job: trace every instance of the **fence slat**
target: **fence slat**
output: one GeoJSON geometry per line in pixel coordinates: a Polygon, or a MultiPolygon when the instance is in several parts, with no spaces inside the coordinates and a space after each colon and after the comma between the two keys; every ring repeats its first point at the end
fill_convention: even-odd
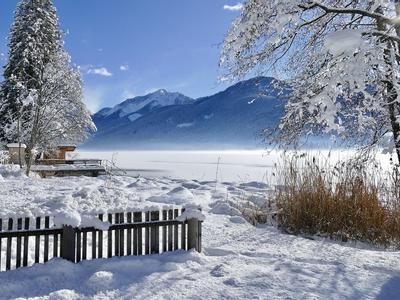
{"type": "MultiPolygon", "coordinates": [[[[167,250],[167,226],[162,226],[162,252],[166,252],[167,250]]],[[[163,210],[162,213],[162,220],[165,221],[167,220],[168,216],[168,212],[165,210],[163,210]]]]}
{"type": "MultiPolygon", "coordinates": [[[[28,266],[28,251],[29,247],[28,242],[29,244],[29,236],[25,234],[24,239],[23,257],[23,261],[22,263],[24,267],[28,266]]],[[[24,227],[25,231],[28,231],[29,229],[30,218],[28,217],[26,217],[24,223],[24,227]]],[[[1,249],[1,245],[0,243],[0,247],[1,249]]]]}
{"type": "Polygon", "coordinates": [[[83,235],[83,242],[82,240],[83,245],[82,250],[82,260],[87,260],[87,232],[83,232],[82,237],[83,235]]]}
{"type": "MultiPolygon", "coordinates": [[[[120,239],[119,252],[119,256],[124,256],[124,237],[125,231],[126,230],[122,229],[119,231],[120,235],[120,239]]],[[[119,220],[120,224],[123,224],[125,222],[124,219],[124,213],[120,213],[119,216],[120,217],[119,220]]]]}
{"type": "Polygon", "coordinates": [[[78,231],[77,228],[73,228],[72,226],[64,226],[62,230],[61,241],[61,257],[69,261],[75,263],[80,261],[77,261],[78,254],[80,257],[80,245],[78,246],[78,242],[80,243],[80,237],[78,238],[79,229],[78,231]]]}
{"type": "MultiPolygon", "coordinates": [[[[108,248],[107,250],[108,254],[108,258],[111,258],[112,256],[112,230],[108,230],[108,237],[107,235],[108,243],[108,248]]],[[[112,223],[112,214],[108,214],[108,221],[111,225],[112,223]]]]}
{"type": "Polygon", "coordinates": [[[198,239],[198,252],[202,252],[202,224],[199,220],[198,234],[199,232],[198,239]]]}
{"type": "MultiPolygon", "coordinates": [[[[186,250],[187,248],[187,244],[186,239],[187,235],[186,232],[187,232],[186,228],[187,228],[186,224],[183,223],[181,226],[181,248],[182,250],[186,250]]],[[[182,213],[184,213],[185,209],[182,209],[182,213]]]]}
{"type": "MultiPolygon", "coordinates": [[[[120,230],[117,229],[113,232],[115,232],[115,241],[114,239],[115,245],[115,249],[114,256],[119,256],[120,238],[120,230]]],[[[119,213],[115,213],[115,224],[119,224],[119,213]]]]}
{"type": "MultiPolygon", "coordinates": [[[[2,254],[2,238],[0,238],[0,269],[1,271],[1,267],[2,265],[1,266],[2,258],[1,260],[2,254]]],[[[4,220],[0,219],[0,232],[2,231],[3,225],[3,221],[4,220]]]]}
{"type": "MultiPolygon", "coordinates": [[[[17,242],[16,259],[16,268],[20,268],[21,266],[22,247],[22,239],[19,235],[17,238],[17,242]]],[[[17,221],[17,229],[18,231],[22,230],[22,218],[18,218],[17,221]]]]}
{"type": "MultiPolygon", "coordinates": [[[[6,270],[10,270],[11,268],[11,253],[12,239],[10,236],[8,239],[7,237],[7,241],[6,258],[6,270]]],[[[9,219],[8,220],[8,229],[10,232],[13,228],[13,219],[11,218],[9,219]]]]}
{"type": "Polygon", "coordinates": [[[97,243],[97,233],[94,229],[94,232],[93,230],[91,234],[92,236],[92,241],[91,245],[92,249],[92,259],[96,259],[96,255],[97,243]]]}
{"type": "MultiPolygon", "coordinates": [[[[178,240],[179,225],[173,225],[174,229],[174,249],[175,251],[179,249],[178,240]]],[[[174,219],[176,219],[179,215],[179,211],[178,209],[174,209],[174,219]]]]}
{"type": "Polygon", "coordinates": [[[187,237],[187,233],[185,232],[187,232],[186,228],[187,230],[187,225],[183,223],[181,226],[181,249],[183,250],[187,250],[187,243],[186,239],[187,237]]]}
{"type": "MultiPolygon", "coordinates": [[[[44,238],[44,262],[46,262],[48,261],[49,253],[49,235],[45,235],[44,238]]],[[[45,229],[49,229],[49,216],[46,216],[45,219],[45,229]]]]}
{"type": "MultiPolygon", "coordinates": [[[[151,254],[159,253],[159,226],[152,226],[151,229],[151,254]]],[[[152,211],[151,214],[151,221],[159,221],[159,211],[152,211]]]]}
{"type": "MultiPolygon", "coordinates": [[[[167,251],[172,251],[173,249],[173,227],[174,226],[170,225],[168,227],[168,246],[167,251]]],[[[173,220],[173,210],[171,209],[172,210],[168,210],[168,218],[169,220],[173,220]]]]}
{"type": "Polygon", "coordinates": [[[82,259],[81,252],[82,254],[81,238],[81,234],[80,230],[77,230],[76,235],[76,262],[80,262],[82,259]]]}
{"type": "Polygon", "coordinates": [[[53,237],[53,257],[57,257],[59,256],[58,251],[59,244],[58,241],[58,234],[54,234],[53,237]]]}
{"type": "MultiPolygon", "coordinates": [[[[35,239],[35,263],[39,263],[40,256],[40,236],[36,236],[35,239]]],[[[40,229],[41,227],[41,219],[42,218],[38,217],[36,219],[36,229],[40,229]]]]}
{"type": "MultiPolygon", "coordinates": [[[[145,228],[145,253],[146,255],[150,254],[150,227],[147,225],[145,228]]],[[[147,212],[145,214],[145,221],[148,222],[150,221],[150,214],[151,213],[147,212]]]]}
{"type": "MultiPolygon", "coordinates": [[[[133,249],[134,255],[142,255],[142,228],[135,228],[134,230],[133,245],[133,249]]],[[[137,223],[142,222],[142,213],[140,212],[135,212],[134,215],[134,223],[137,223]]]]}
{"type": "MultiPolygon", "coordinates": [[[[101,229],[98,233],[98,258],[102,258],[103,256],[103,232],[101,229]]],[[[99,217],[100,220],[103,221],[103,214],[100,214],[99,217]]]]}
{"type": "Polygon", "coordinates": [[[199,241],[201,224],[202,223],[195,219],[191,219],[187,221],[188,225],[188,247],[187,247],[189,250],[194,249],[199,252],[201,251],[199,241]]]}
{"type": "MultiPolygon", "coordinates": [[[[132,229],[127,229],[127,253],[125,253],[129,256],[132,255],[132,229]]],[[[132,223],[132,214],[133,213],[129,212],[127,214],[127,223],[132,223]]]]}

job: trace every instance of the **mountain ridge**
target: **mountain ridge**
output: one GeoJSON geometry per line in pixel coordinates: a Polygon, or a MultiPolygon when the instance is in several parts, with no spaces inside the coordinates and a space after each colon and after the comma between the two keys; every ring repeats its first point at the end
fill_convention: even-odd
{"type": "MultiPolygon", "coordinates": [[[[239,82],[214,95],[193,99],[179,93],[171,93],[164,90],[159,90],[151,94],[126,100],[112,108],[103,108],[92,117],[99,131],[83,146],[87,148],[94,148],[147,149],[171,148],[179,149],[216,148],[253,148],[262,146],[257,136],[264,128],[276,126],[283,113],[286,95],[276,88],[275,79],[268,77],[258,77],[239,82]],[[152,102],[154,98],[158,99],[156,103],[152,102]]],[[[284,86],[279,81],[277,85],[284,86]]]]}

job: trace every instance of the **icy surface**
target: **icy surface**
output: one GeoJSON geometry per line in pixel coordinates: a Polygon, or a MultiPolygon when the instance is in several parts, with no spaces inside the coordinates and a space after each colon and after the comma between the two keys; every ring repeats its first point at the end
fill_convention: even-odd
{"type": "MultiPolygon", "coordinates": [[[[193,184],[187,179],[195,179],[199,181],[215,181],[216,176],[219,182],[231,181],[241,183],[255,189],[259,187],[264,188],[266,184],[273,184],[270,180],[274,178],[273,174],[283,163],[281,151],[254,150],[238,150],[220,151],[216,150],[200,151],[173,151],[169,150],[159,151],[86,151],[78,149],[78,151],[73,153],[75,158],[91,158],[104,159],[115,162],[118,167],[125,169],[131,175],[138,175],[156,177],[167,177],[183,179],[189,184],[193,184]]],[[[328,161],[333,164],[336,162],[353,156],[356,152],[349,150],[306,150],[306,158],[315,157],[322,163],[328,161]]],[[[383,167],[388,168],[390,160],[390,155],[380,153],[375,156],[377,160],[381,161],[383,167]]]]}

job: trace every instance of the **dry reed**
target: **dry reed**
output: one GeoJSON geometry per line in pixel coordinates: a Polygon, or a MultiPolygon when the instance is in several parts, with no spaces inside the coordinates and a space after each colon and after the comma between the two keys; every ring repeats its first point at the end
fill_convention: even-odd
{"type": "Polygon", "coordinates": [[[302,159],[306,163],[299,163],[299,159],[287,159],[276,175],[279,181],[279,188],[275,196],[278,210],[277,221],[278,227],[289,233],[295,234],[318,235],[345,241],[352,240],[366,242],[383,248],[400,248],[400,179],[398,167],[393,166],[392,172],[386,173],[375,164],[366,164],[357,160],[348,161],[331,167],[327,162],[322,163],[313,157],[302,159]]]}

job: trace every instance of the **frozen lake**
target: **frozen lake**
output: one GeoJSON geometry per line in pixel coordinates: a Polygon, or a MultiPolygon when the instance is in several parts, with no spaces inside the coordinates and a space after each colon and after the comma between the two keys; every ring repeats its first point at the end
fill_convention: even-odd
{"type": "Polygon", "coordinates": [[[131,175],[139,175],[155,177],[164,176],[175,178],[205,180],[215,180],[218,167],[218,181],[264,181],[266,172],[272,169],[274,158],[270,157],[266,151],[129,151],[107,152],[88,152],[78,151],[77,153],[79,158],[96,158],[114,161],[117,166],[125,170],[131,175]]]}
{"type": "MultiPolygon", "coordinates": [[[[135,176],[138,175],[154,177],[166,177],[186,179],[194,179],[202,181],[207,180],[215,180],[218,172],[218,181],[224,181],[247,182],[252,181],[267,182],[271,179],[271,175],[276,169],[276,165],[280,166],[282,159],[282,151],[268,151],[264,150],[244,151],[239,151],[126,151],[104,152],[93,152],[79,151],[73,154],[72,157],[79,158],[96,158],[114,161],[117,166],[127,171],[129,175],[135,176]]],[[[314,156],[321,160],[337,161],[345,158],[355,152],[334,150],[336,151],[330,151],[330,156],[328,150],[306,151],[306,153],[314,156]]],[[[386,164],[389,160],[388,156],[379,155],[378,159],[386,164]]]]}

